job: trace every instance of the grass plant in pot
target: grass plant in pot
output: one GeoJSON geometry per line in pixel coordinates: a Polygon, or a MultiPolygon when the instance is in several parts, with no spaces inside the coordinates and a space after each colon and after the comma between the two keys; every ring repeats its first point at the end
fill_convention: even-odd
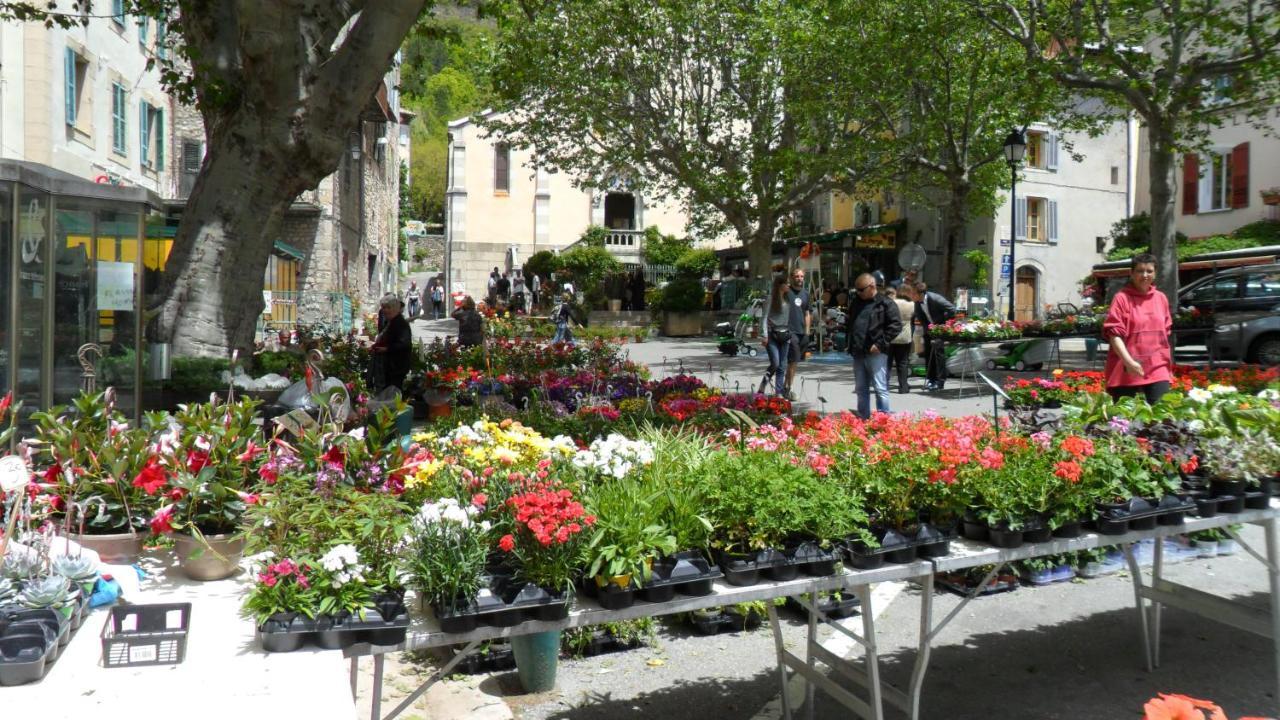
{"type": "Polygon", "coordinates": [[[475,520],[480,510],[474,503],[465,505],[452,498],[443,498],[437,501],[424,503],[413,519],[401,552],[402,566],[408,577],[407,586],[416,591],[421,602],[432,607],[446,632],[465,632],[476,627],[475,599],[482,586],[482,576],[490,544],[490,522],[475,520]]]}
{"type": "Polygon", "coordinates": [[[237,572],[245,543],[239,526],[246,507],[258,501],[259,467],[266,459],[264,448],[254,442],[260,431],[254,423],[258,401],[243,399],[229,404],[207,403],[184,405],[170,421],[135,480],[148,496],[159,496],[165,500],[150,519],[151,529],[158,534],[173,534],[180,567],[189,578],[201,581],[221,580],[237,572]]]}
{"type": "Polygon", "coordinates": [[[587,567],[587,574],[597,586],[601,604],[612,609],[623,604],[629,604],[629,600],[616,597],[649,583],[654,560],[677,551],[676,537],[654,517],[661,493],[648,488],[636,478],[610,479],[597,482],[588,489],[585,500],[587,511],[598,518],[584,553],[584,563],[587,567]]]}
{"type": "Polygon", "coordinates": [[[69,406],[58,406],[31,415],[36,435],[31,441],[35,462],[42,464],[40,491],[36,502],[76,542],[97,552],[102,561],[111,564],[129,564],[136,560],[146,533],[147,519],[157,503],[130,480],[136,477],[148,455],[148,441],[154,426],[154,416],[148,416],[143,428],[130,428],[124,416],[115,410],[113,390],[79,395],[69,406]]]}

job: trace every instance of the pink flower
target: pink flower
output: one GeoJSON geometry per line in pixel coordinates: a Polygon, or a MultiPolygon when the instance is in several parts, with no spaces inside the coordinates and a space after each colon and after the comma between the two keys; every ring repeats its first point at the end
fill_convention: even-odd
{"type": "Polygon", "coordinates": [[[239,462],[246,463],[250,462],[265,449],[258,446],[251,440],[249,440],[246,450],[236,457],[239,462]]]}
{"type": "Polygon", "coordinates": [[[247,505],[254,505],[258,503],[259,499],[259,495],[254,493],[249,493],[240,491],[236,491],[239,498],[247,505]]]}
{"type": "Polygon", "coordinates": [[[511,552],[515,546],[514,537],[510,534],[506,534],[500,539],[498,544],[500,549],[505,552],[511,552]]]}
{"type": "Polygon", "coordinates": [[[149,522],[152,531],[156,534],[167,534],[173,532],[172,520],[174,509],[174,505],[165,505],[158,509],[156,513],[149,522]]]}
{"type": "Polygon", "coordinates": [[[487,495],[483,493],[476,493],[471,500],[472,505],[479,509],[484,509],[487,502],[487,495]]]}

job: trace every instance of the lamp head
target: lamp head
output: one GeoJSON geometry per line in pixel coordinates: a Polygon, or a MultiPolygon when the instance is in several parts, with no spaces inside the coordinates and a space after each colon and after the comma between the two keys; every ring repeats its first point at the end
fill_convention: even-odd
{"type": "Polygon", "coordinates": [[[1015,129],[1009,134],[1004,143],[1004,151],[1007,162],[1011,165],[1015,165],[1021,162],[1025,156],[1026,148],[1026,140],[1022,131],[1015,129]]]}

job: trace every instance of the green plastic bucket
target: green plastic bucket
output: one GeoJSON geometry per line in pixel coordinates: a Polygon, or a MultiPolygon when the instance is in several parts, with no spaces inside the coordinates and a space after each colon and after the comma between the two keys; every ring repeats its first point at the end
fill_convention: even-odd
{"type": "Polygon", "coordinates": [[[555,687],[561,635],[561,631],[550,631],[513,637],[510,641],[517,668],[519,680],[526,692],[534,693],[551,691],[555,687]]]}

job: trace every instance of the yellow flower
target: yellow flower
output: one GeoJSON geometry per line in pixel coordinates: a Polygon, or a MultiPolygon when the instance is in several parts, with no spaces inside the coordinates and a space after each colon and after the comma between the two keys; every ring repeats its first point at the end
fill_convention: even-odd
{"type": "Polygon", "coordinates": [[[1052,373],[1054,377],[1058,377],[1064,374],[1064,370],[1061,368],[1057,368],[1052,373]]]}

